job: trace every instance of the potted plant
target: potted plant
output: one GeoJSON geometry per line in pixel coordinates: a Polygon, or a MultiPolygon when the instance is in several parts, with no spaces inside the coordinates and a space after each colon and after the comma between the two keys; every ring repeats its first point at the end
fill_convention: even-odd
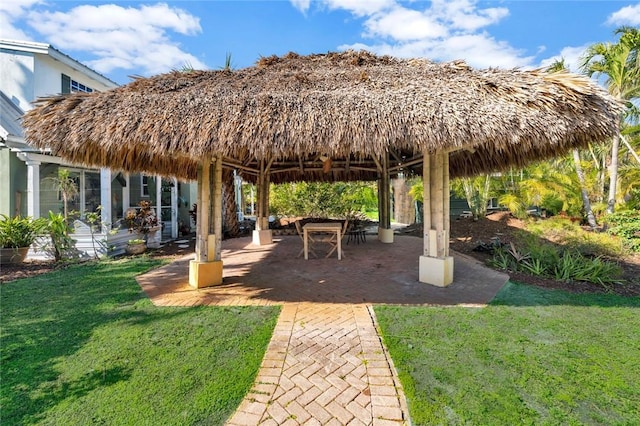
{"type": "Polygon", "coordinates": [[[29,248],[33,243],[37,237],[45,233],[46,223],[43,219],[39,219],[25,218],[18,216],[12,218],[5,215],[1,215],[0,224],[0,264],[9,264],[22,263],[26,257],[29,248]]]}
{"type": "Polygon", "coordinates": [[[129,227],[129,233],[137,233],[137,238],[131,239],[128,242],[125,251],[129,254],[142,254],[146,249],[147,237],[152,228],[158,227],[158,219],[149,201],[144,200],[139,202],[138,208],[129,209],[126,213],[125,220],[129,227]]]}

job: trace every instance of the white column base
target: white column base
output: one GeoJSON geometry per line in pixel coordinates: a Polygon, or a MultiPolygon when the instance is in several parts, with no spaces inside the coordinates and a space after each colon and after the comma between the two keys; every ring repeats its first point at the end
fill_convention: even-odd
{"type": "Polygon", "coordinates": [[[254,245],[265,245],[272,244],[273,242],[272,235],[272,231],[269,229],[265,230],[254,230],[253,233],[252,238],[253,236],[253,241],[252,241],[254,245]]]}
{"type": "Polygon", "coordinates": [[[394,236],[393,229],[387,229],[379,227],[378,230],[378,239],[383,243],[393,243],[394,241],[394,236]]]}
{"type": "Polygon", "coordinates": [[[454,264],[453,257],[438,258],[426,256],[420,256],[419,261],[419,281],[425,283],[441,287],[445,287],[452,283],[453,281],[454,264]]]}

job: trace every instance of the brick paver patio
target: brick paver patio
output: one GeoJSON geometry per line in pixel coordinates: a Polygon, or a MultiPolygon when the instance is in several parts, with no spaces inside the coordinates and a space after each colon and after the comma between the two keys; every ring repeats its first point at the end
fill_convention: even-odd
{"type": "Polygon", "coordinates": [[[192,255],[138,277],[139,284],[155,304],[168,306],[221,305],[283,305],[282,311],[253,387],[227,424],[234,425],[400,425],[410,423],[405,400],[391,361],[376,331],[372,304],[481,305],[491,300],[508,279],[507,275],[485,268],[474,260],[456,254],[454,283],[445,289],[418,283],[418,257],[422,251],[422,239],[397,235],[394,244],[384,244],[371,238],[365,244],[346,246],[343,260],[319,258],[306,261],[297,257],[301,243],[297,236],[274,237],[274,245],[253,246],[249,237],[223,241],[224,280],[222,285],[204,289],[193,289],[188,286],[188,262],[192,255]]]}

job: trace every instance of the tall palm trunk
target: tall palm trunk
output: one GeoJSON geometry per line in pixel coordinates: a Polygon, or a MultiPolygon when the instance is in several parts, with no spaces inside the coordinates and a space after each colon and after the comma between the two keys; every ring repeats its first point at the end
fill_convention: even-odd
{"type": "Polygon", "coordinates": [[[235,195],[235,181],[233,173],[229,170],[223,170],[223,185],[222,189],[223,195],[223,207],[224,211],[223,216],[224,229],[229,237],[237,237],[240,232],[235,195]]]}
{"type": "Polygon", "coordinates": [[[573,155],[576,171],[580,185],[582,198],[585,211],[587,215],[587,219],[589,224],[592,229],[597,226],[595,216],[592,210],[591,205],[585,183],[585,179],[584,172],[581,165],[581,161],[578,149],[573,149],[573,155]]]}
{"type": "Polygon", "coordinates": [[[614,212],[615,208],[617,188],[618,172],[618,159],[619,145],[620,139],[617,135],[613,137],[611,155],[611,162],[609,168],[609,174],[610,178],[609,187],[609,192],[606,211],[610,214],[614,212]]]}

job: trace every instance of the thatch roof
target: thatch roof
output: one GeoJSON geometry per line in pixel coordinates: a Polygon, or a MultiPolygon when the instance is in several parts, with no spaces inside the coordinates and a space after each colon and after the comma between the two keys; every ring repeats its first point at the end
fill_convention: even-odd
{"type": "Polygon", "coordinates": [[[422,151],[449,150],[451,177],[498,170],[563,153],[570,149],[606,139],[617,132],[621,107],[602,89],[587,78],[567,73],[494,69],[474,70],[462,62],[435,63],[422,59],[401,59],[351,51],[304,56],[291,53],[285,56],[262,58],[255,66],[238,70],[174,72],[138,80],[107,92],[54,96],[39,100],[37,107],[26,114],[23,122],[28,142],[76,163],[135,172],[150,172],[193,179],[199,162],[221,152],[228,166],[236,166],[250,178],[260,160],[271,161],[272,181],[302,180],[371,179],[377,176],[375,160],[390,151],[393,171],[399,171],[404,163],[418,164],[422,151]],[[331,172],[323,173],[320,155],[333,159],[331,172]]]}

